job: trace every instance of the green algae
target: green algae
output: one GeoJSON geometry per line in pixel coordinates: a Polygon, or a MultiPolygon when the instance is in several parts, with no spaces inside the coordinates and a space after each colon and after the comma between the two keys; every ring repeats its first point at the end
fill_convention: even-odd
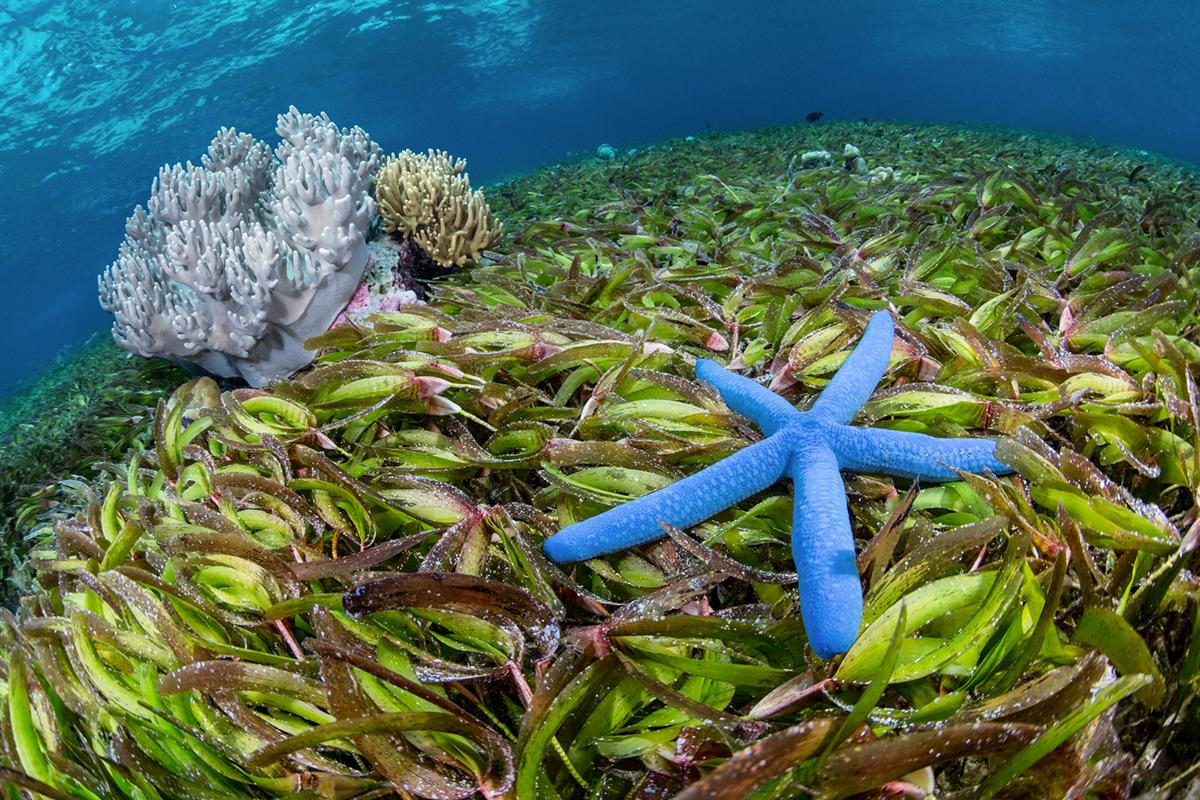
{"type": "Polygon", "coordinates": [[[488,264],[442,281],[432,303],[324,334],[313,369],[258,393],[191,381],[158,406],[146,437],[38,530],[33,555],[39,586],[3,624],[7,707],[0,744],[4,766],[69,797],[259,797],[299,792],[310,797],[425,796],[597,797],[832,796],[937,782],[939,796],[1103,796],[1183,782],[1197,755],[1197,491],[1200,487],[1199,338],[1194,294],[1200,179],[1182,166],[1072,141],[1005,132],[853,123],[795,127],[669,143],[624,158],[551,167],[488,192],[510,233],[488,264]],[[802,405],[840,365],[870,311],[891,303],[901,332],[888,375],[865,412],[869,423],[942,435],[995,435],[1018,477],[977,477],[929,488],[858,476],[847,483],[867,582],[867,627],[854,652],[827,664],[807,651],[789,576],[790,497],[778,486],[691,531],[563,571],[541,558],[539,543],[557,527],[693,472],[753,440],[754,430],[690,380],[696,356],[730,359],[802,405]],[[801,170],[799,154],[849,143],[893,176],[852,176],[840,166],[801,170]]]}

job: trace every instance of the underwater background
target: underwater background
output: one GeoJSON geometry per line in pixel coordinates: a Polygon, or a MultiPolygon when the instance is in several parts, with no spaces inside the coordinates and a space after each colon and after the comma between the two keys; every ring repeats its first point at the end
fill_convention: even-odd
{"type": "Polygon", "coordinates": [[[592,153],[604,142],[622,150],[673,137],[794,122],[820,110],[824,120],[906,120],[999,124],[1082,136],[1176,158],[1200,161],[1200,12],[1196,3],[935,1],[735,4],[713,0],[584,3],[519,0],[439,3],[362,0],[352,3],[151,0],[71,3],[7,0],[0,7],[0,270],[0,308],[8,333],[0,379],[0,395],[48,364],[56,353],[110,324],[96,301],[96,275],[115,257],[126,217],[145,196],[159,165],[197,157],[222,124],[263,136],[289,104],[367,129],[387,150],[441,148],[468,158],[477,186],[513,177],[544,163],[592,153]]]}
{"type": "Polygon", "coordinates": [[[1195,5],[1118,3],[242,2],[0,3],[0,310],[8,326],[0,368],[0,797],[81,800],[369,800],[660,800],[937,797],[941,800],[1200,800],[1200,113],[1195,5]]]}

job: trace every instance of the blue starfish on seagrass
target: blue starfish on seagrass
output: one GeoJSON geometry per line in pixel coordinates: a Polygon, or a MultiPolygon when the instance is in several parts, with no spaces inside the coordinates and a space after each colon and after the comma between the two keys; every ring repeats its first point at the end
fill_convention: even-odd
{"type": "Polygon", "coordinates": [[[731,409],[758,424],[766,438],[676,483],[563,529],[544,542],[544,553],[557,563],[585,560],[663,537],[663,522],[679,528],[691,527],[788,476],[794,483],[793,557],[798,571],[801,611],[812,651],[824,658],[847,651],[857,637],[862,615],[862,595],[841,470],[881,474],[931,481],[955,480],[958,471],[1003,474],[1013,471],[994,457],[995,441],[983,439],[937,438],[923,434],[849,425],[856,412],[869,398],[889,363],[894,333],[892,317],[885,311],[874,313],[861,340],[807,412],[800,412],[776,393],[707,359],[696,361],[696,378],[714,386],[731,409]]]}

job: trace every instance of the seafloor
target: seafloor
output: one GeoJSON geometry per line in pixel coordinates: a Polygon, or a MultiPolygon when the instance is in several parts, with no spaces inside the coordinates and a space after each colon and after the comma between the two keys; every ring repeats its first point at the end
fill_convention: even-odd
{"type": "Polygon", "coordinates": [[[1200,616],[1195,568],[1200,480],[1200,346],[1193,278],[1200,263],[1200,177],[1187,166],[1078,141],[1012,132],[863,122],[809,125],[675,141],[608,158],[558,165],[486,190],[508,233],[489,262],[438,284],[431,303],[323,336],[318,366],[263,393],[192,382],[171,394],[183,375],[96,341],[0,408],[0,508],[12,601],[0,633],[0,782],[69,798],[408,797],[624,798],[697,797],[1177,797],[1195,785],[1199,747],[1200,616]],[[540,556],[540,542],[559,527],[694,472],[760,436],[691,378],[696,356],[724,360],[800,405],[810,401],[857,341],[869,310],[892,308],[902,344],[859,423],[950,436],[994,435],[1018,475],[927,486],[846,476],[866,599],[866,628],[852,652],[827,663],[811,654],[796,610],[789,489],[781,484],[688,532],[562,571],[540,556]],[[436,404],[416,390],[418,376],[450,382],[436,404]]]}

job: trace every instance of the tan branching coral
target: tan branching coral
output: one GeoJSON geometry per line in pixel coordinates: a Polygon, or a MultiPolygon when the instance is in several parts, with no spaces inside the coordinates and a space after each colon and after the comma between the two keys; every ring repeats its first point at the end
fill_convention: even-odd
{"type": "Polygon", "coordinates": [[[100,304],[115,317],[112,336],[122,347],[145,357],[158,356],[194,363],[211,373],[227,377],[239,376],[255,386],[304,366],[314,355],[302,346],[305,339],[325,331],[353,294],[369,261],[365,237],[374,211],[369,184],[383,153],[360,128],[340,129],[325,115],[305,115],[293,107],[276,121],[282,141],[274,151],[250,135],[223,127],[199,164],[164,166],[153,184],[146,208],[138,206],[128,221],[118,258],[99,278],[100,304]]]}
{"type": "Polygon", "coordinates": [[[479,260],[482,251],[495,246],[500,240],[503,225],[494,218],[482,192],[471,188],[464,159],[453,160],[445,152],[430,150],[425,155],[406,150],[389,158],[376,181],[376,196],[378,211],[388,232],[395,231],[410,238],[442,266],[460,266],[479,260]]]}

